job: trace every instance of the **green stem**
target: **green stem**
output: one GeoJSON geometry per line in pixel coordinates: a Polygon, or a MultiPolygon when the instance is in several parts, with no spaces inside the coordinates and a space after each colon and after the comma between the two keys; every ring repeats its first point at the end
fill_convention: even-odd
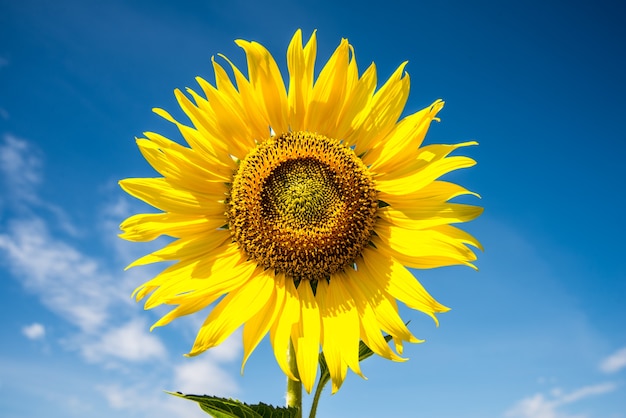
{"type": "Polygon", "coordinates": [[[323,388],[326,382],[323,381],[322,377],[320,377],[314,396],[309,416],[309,418],[314,418],[316,417],[317,407],[323,388]]]}
{"type": "MultiPolygon", "coordinates": [[[[295,381],[287,377],[287,391],[286,398],[288,407],[295,407],[298,411],[295,418],[302,418],[302,385],[300,381],[295,381]]],[[[295,377],[299,377],[297,366],[295,350],[290,340],[288,358],[290,368],[295,377]]]]}

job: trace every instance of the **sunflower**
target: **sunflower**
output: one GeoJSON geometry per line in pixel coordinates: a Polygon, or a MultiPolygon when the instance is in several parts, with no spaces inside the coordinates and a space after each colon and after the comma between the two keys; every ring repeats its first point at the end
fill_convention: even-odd
{"type": "Polygon", "coordinates": [[[315,383],[320,346],[325,356],[335,393],[344,381],[348,367],[359,375],[359,340],[381,357],[402,362],[402,342],[422,342],[412,335],[398,313],[397,300],[432,317],[448,309],[433,298],[406,268],[422,269],[461,264],[471,266],[476,257],[468,245],[481,248],[475,238],[450,224],[468,221],[482,213],[481,207],[449,202],[452,198],[473,193],[460,186],[437,179],[450,171],[475,165],[475,161],[465,156],[449,156],[455,149],[476,144],[471,141],[454,145],[422,145],[427,129],[445,103],[439,99],[425,109],[400,119],[410,88],[404,62],[378,90],[375,64],[359,74],[353,47],[344,38],[315,79],[316,32],[303,47],[301,30],[296,31],[287,50],[289,82],[286,86],[273,56],[259,43],[237,40],[247,57],[247,77],[227,58],[220,55],[232,70],[234,81],[214,58],[215,86],[197,77],[203,96],[188,88],[187,95],[176,89],[175,98],[192,124],[182,124],[161,108],[154,112],[177,126],[188,147],[151,132],[136,141],[144,157],[163,177],[124,179],[119,184],[128,193],[163,212],[133,215],[121,224],[122,238],[133,241],[149,241],[163,235],[175,238],[168,245],[135,261],[128,267],[163,261],[177,261],[134,291],[137,301],[146,298],[146,310],[162,304],[174,305],[152,328],[212,306],[188,355],[196,355],[221,343],[243,324],[243,365],[268,332],[278,365],[290,379],[300,380],[309,393],[315,383]],[[290,370],[286,354],[291,343],[295,352],[297,371],[290,370]],[[383,332],[393,336],[393,349],[385,340],[383,332]]]}

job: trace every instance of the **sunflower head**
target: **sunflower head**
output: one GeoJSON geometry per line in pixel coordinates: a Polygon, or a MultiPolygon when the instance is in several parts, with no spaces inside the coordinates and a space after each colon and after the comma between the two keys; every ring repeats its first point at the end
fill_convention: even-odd
{"type": "Polygon", "coordinates": [[[263,337],[268,334],[279,365],[292,380],[300,379],[309,393],[316,378],[318,353],[322,348],[336,392],[344,380],[349,367],[359,375],[358,344],[362,340],[375,354],[400,362],[403,341],[418,342],[398,314],[397,300],[436,319],[435,314],[449,310],[429,295],[408,269],[461,264],[471,266],[476,257],[468,245],[481,248],[474,238],[451,224],[472,220],[483,211],[479,207],[451,202],[456,196],[475,193],[438,178],[451,171],[476,164],[468,157],[449,155],[456,149],[476,143],[421,146],[429,126],[443,106],[441,100],[400,120],[409,92],[409,79],[402,64],[378,90],[374,65],[359,73],[353,49],[344,39],[315,78],[316,34],[303,46],[300,30],[296,31],[286,54],[289,77],[287,85],[272,55],[258,42],[237,41],[247,54],[247,76],[224,57],[234,73],[233,81],[214,59],[215,86],[198,77],[202,95],[188,89],[189,97],[178,90],[174,93],[191,124],[182,124],[160,108],[154,111],[177,126],[187,145],[181,145],[153,132],[137,141],[143,155],[163,177],[122,180],[121,188],[163,212],[133,215],[121,224],[123,239],[146,242],[164,234],[175,239],[170,244],[134,262],[131,266],[162,261],[177,261],[134,292],[138,300],[147,297],[146,309],[165,303],[175,307],[153,326],[164,325],[178,317],[212,306],[189,354],[193,356],[219,344],[243,324],[244,363],[263,337]],[[285,354],[290,344],[295,348],[297,371],[289,368],[285,354]],[[382,333],[392,335],[395,351],[386,342],[382,333]]]}
{"type": "Polygon", "coordinates": [[[244,158],[235,174],[227,203],[229,226],[234,239],[242,250],[262,266],[283,273],[297,280],[310,280],[329,279],[331,275],[353,263],[369,240],[375,224],[378,201],[372,176],[353,151],[336,140],[308,132],[288,132],[271,138],[260,144],[244,158]]]}

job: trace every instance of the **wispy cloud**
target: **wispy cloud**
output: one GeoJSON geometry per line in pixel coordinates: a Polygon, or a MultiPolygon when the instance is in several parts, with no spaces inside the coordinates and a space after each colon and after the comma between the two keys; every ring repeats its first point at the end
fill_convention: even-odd
{"type": "Polygon", "coordinates": [[[80,252],[62,240],[51,237],[44,219],[34,217],[26,220],[17,220],[10,222],[7,232],[0,234],[0,250],[4,250],[10,270],[28,290],[39,295],[44,305],[87,333],[99,330],[107,318],[109,307],[118,296],[110,285],[111,277],[101,269],[96,261],[80,252]]]}
{"type": "Polygon", "coordinates": [[[5,134],[0,143],[0,170],[2,174],[3,204],[15,208],[18,213],[29,214],[37,210],[42,210],[56,218],[56,224],[64,231],[74,236],[78,236],[78,231],[71,223],[65,211],[55,204],[43,201],[38,194],[38,188],[42,182],[43,154],[39,148],[25,140],[9,134],[5,134]]]}
{"type": "Polygon", "coordinates": [[[601,370],[606,373],[614,373],[626,367],[626,347],[620,349],[608,357],[603,360],[600,365],[601,370]]]}
{"type": "Polygon", "coordinates": [[[240,332],[236,332],[227,339],[224,343],[202,356],[188,359],[178,364],[174,367],[174,374],[173,383],[176,390],[185,393],[191,393],[200,394],[209,393],[216,396],[232,397],[238,393],[238,388],[236,383],[232,376],[224,372],[219,366],[220,363],[227,362],[231,362],[239,358],[241,350],[241,336],[240,332]]]}
{"type": "Polygon", "coordinates": [[[6,134],[0,146],[0,170],[3,174],[4,184],[13,201],[25,201],[31,203],[38,202],[35,191],[41,180],[42,159],[40,150],[29,143],[12,135],[6,134]]]}
{"type": "Polygon", "coordinates": [[[518,402],[511,408],[505,412],[505,417],[510,418],[586,418],[586,415],[571,415],[561,410],[561,407],[589,397],[599,395],[610,392],[616,389],[616,385],[611,382],[606,382],[601,384],[586,386],[568,393],[563,392],[559,389],[554,389],[549,396],[539,393],[523,399],[518,402]]]}
{"type": "MultiPolygon", "coordinates": [[[[37,296],[44,306],[62,320],[74,326],[57,340],[65,348],[77,352],[87,363],[96,364],[108,369],[112,366],[120,372],[107,371],[108,382],[93,383],[113,410],[127,409],[134,416],[137,412],[156,417],[195,417],[205,416],[195,404],[163,395],[162,389],[185,390],[233,396],[238,390],[236,381],[228,376],[222,369],[223,364],[241,357],[240,335],[227,341],[216,349],[198,358],[172,361],[169,357],[167,343],[157,335],[149,333],[149,317],[129,298],[132,289],[146,279],[146,269],[122,273],[123,263],[135,256],[128,246],[115,237],[120,219],[128,215],[131,210],[125,202],[117,201],[101,206],[107,208],[107,216],[102,216],[94,226],[101,232],[110,252],[96,257],[89,254],[81,244],[80,238],[64,229],[51,228],[60,218],[51,210],[40,213],[28,208],[55,207],[52,203],[43,200],[37,191],[44,185],[43,165],[44,157],[29,141],[6,135],[0,143],[0,163],[6,192],[3,196],[9,205],[22,205],[27,210],[7,212],[11,216],[0,220],[0,262],[27,291],[37,296]],[[146,381],[146,374],[155,375],[154,380],[146,381]]],[[[46,332],[42,324],[31,324],[21,330],[24,335],[32,339],[43,338],[46,332]]],[[[68,223],[73,229],[79,230],[68,219],[68,223]]]]}
{"type": "Polygon", "coordinates": [[[162,342],[155,336],[148,333],[148,327],[144,320],[133,320],[119,327],[111,329],[104,333],[95,341],[85,344],[81,349],[83,355],[88,361],[99,362],[111,358],[120,359],[131,362],[156,360],[165,358],[166,354],[166,349],[162,342]]]}
{"type": "Polygon", "coordinates": [[[68,226],[62,232],[70,232],[79,229],[70,223],[64,212],[53,204],[42,200],[38,194],[38,188],[43,178],[43,155],[39,149],[28,141],[6,134],[0,146],[0,167],[7,192],[3,194],[9,205],[20,207],[17,215],[3,224],[0,230],[0,252],[10,270],[26,289],[38,295],[44,305],[86,334],[95,334],[101,332],[114,307],[119,314],[119,307],[131,306],[127,291],[114,276],[110,266],[103,266],[100,261],[86,254],[64,237],[53,235],[46,217],[35,214],[34,208],[44,207],[50,210],[56,225],[62,217],[68,226]]]}
{"type": "Polygon", "coordinates": [[[115,384],[101,385],[96,388],[105,398],[110,408],[117,411],[124,411],[135,416],[149,416],[155,418],[207,418],[206,413],[201,410],[196,403],[179,399],[173,396],[157,393],[149,390],[144,383],[129,387],[128,385],[122,386],[115,384]]]}
{"type": "Polygon", "coordinates": [[[176,390],[184,393],[199,394],[209,393],[215,396],[232,396],[237,393],[238,389],[237,384],[231,376],[219,367],[219,364],[207,357],[198,359],[200,361],[182,363],[174,369],[174,386],[176,390]]]}
{"type": "MultiPolygon", "coordinates": [[[[209,393],[214,396],[233,397],[239,395],[239,389],[233,377],[220,367],[220,361],[231,361],[234,357],[231,352],[237,353],[240,348],[240,334],[226,340],[221,346],[219,352],[211,351],[202,356],[184,359],[171,362],[172,376],[158,383],[163,389],[179,391],[190,394],[200,394],[209,393]]],[[[206,413],[202,412],[196,403],[184,400],[171,396],[163,396],[162,392],[154,390],[154,382],[139,381],[132,384],[121,385],[116,383],[99,385],[97,389],[106,399],[110,407],[115,410],[159,418],[199,418],[206,417],[206,413]]]]}
{"type": "Polygon", "coordinates": [[[38,323],[33,323],[22,328],[22,332],[24,336],[31,340],[36,340],[45,338],[45,328],[42,324],[38,323]]]}

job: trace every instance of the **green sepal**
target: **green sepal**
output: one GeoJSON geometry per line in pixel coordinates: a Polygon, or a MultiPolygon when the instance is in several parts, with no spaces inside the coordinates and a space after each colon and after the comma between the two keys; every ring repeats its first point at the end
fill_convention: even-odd
{"type": "MultiPolygon", "coordinates": [[[[375,353],[362,341],[360,341],[359,348],[359,360],[360,362],[372,356],[375,353]]],[[[392,335],[385,335],[384,338],[386,342],[388,342],[392,339],[392,335]]]]}
{"type": "Polygon", "coordinates": [[[186,395],[179,392],[166,392],[172,395],[182,398],[197,402],[202,410],[215,418],[295,418],[297,414],[297,408],[291,407],[276,407],[262,403],[250,405],[237,400],[204,395],[186,395]]]}

